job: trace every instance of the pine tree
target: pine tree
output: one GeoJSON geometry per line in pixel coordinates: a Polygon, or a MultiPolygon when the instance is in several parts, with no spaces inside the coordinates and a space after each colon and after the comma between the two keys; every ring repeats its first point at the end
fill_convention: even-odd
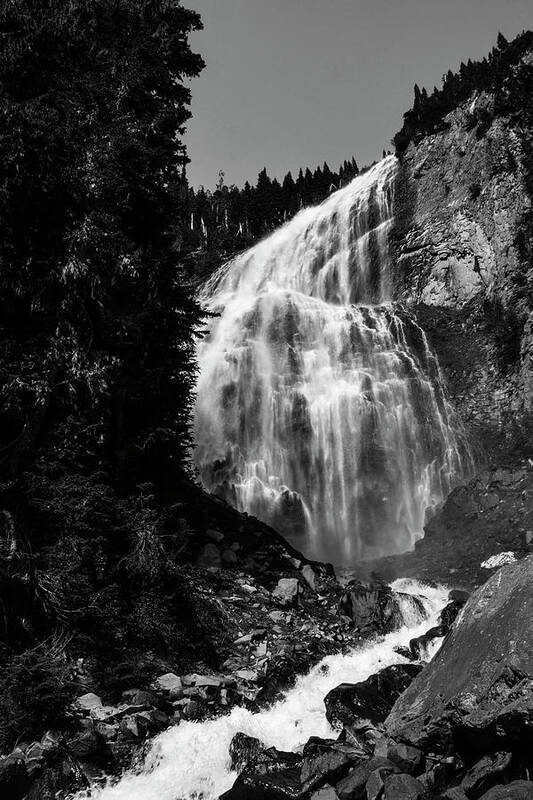
{"type": "Polygon", "coordinates": [[[1,262],[2,375],[18,374],[18,381],[4,384],[2,419],[3,468],[14,477],[31,468],[39,446],[42,460],[62,452],[56,437],[79,469],[104,469],[119,486],[132,487],[140,481],[167,482],[184,468],[190,442],[188,430],[194,374],[194,333],[201,316],[191,288],[186,285],[179,258],[187,224],[187,187],[182,174],[187,157],[181,138],[190,113],[188,79],[198,74],[204,62],[189,49],[188,34],[201,26],[198,14],[166,0],[114,0],[54,0],[22,0],[1,7],[0,26],[7,38],[0,55],[1,123],[0,157],[7,167],[0,199],[1,262]]]}

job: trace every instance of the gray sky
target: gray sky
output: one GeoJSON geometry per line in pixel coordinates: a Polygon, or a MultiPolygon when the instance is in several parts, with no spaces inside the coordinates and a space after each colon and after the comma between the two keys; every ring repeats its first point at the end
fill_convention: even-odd
{"type": "Polygon", "coordinates": [[[264,165],[271,176],[283,177],[286,171],[328,162],[332,168],[353,155],[361,166],[381,156],[382,149],[390,147],[390,137],[401,127],[402,115],[411,103],[414,82],[431,89],[449,68],[456,69],[462,60],[482,58],[494,44],[499,30],[508,38],[533,25],[533,0],[183,0],[184,5],[201,12],[205,30],[192,35],[192,47],[202,54],[207,66],[201,76],[192,83],[192,118],[186,138],[191,158],[189,177],[192,184],[214,187],[219,169],[225,170],[227,183],[253,182],[264,165]]]}

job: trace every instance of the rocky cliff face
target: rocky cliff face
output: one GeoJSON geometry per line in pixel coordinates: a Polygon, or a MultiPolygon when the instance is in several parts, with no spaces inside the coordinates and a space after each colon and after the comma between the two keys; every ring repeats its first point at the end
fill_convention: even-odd
{"type": "MultiPolygon", "coordinates": [[[[533,406],[533,268],[531,258],[532,218],[531,183],[533,130],[530,111],[506,111],[498,97],[479,91],[445,118],[444,130],[411,143],[401,157],[395,199],[396,227],[392,235],[397,267],[396,288],[398,298],[413,307],[420,323],[425,327],[439,356],[453,398],[471,432],[476,433],[485,451],[511,451],[522,435],[533,406]]],[[[524,57],[523,67],[533,66],[533,52],[524,57]]]]}
{"type": "Polygon", "coordinates": [[[439,652],[396,703],[386,723],[388,733],[397,739],[438,753],[447,753],[456,748],[467,761],[488,752],[503,751],[513,752],[516,758],[525,750],[524,756],[529,764],[533,707],[533,668],[531,638],[532,630],[532,605],[531,582],[533,575],[533,557],[502,569],[472,595],[439,652]]]}

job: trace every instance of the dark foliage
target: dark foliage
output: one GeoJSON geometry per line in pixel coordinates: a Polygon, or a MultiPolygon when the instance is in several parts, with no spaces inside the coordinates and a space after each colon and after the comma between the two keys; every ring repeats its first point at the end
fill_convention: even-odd
{"type": "MultiPolygon", "coordinates": [[[[139,672],[146,667],[135,655],[135,644],[146,636],[148,655],[175,649],[195,620],[194,614],[176,613],[188,591],[187,576],[163,557],[166,548],[158,542],[166,497],[188,470],[190,408],[195,377],[194,341],[203,317],[182,267],[187,208],[186,154],[180,138],[190,114],[188,81],[202,70],[202,59],[189,49],[188,34],[201,26],[199,16],[172,0],[7,0],[0,8],[0,157],[3,167],[0,195],[0,511],[0,692],[4,742],[56,719],[69,691],[63,675],[65,652],[75,656],[94,651],[94,671],[127,671],[127,653],[139,672]],[[161,583],[165,601],[148,609],[155,579],[161,583]],[[45,693],[29,698],[21,689],[25,682],[45,693]],[[61,654],[45,645],[49,641],[65,643],[61,654]],[[162,633],[165,623],[171,639],[162,643],[162,633]]],[[[179,526],[168,551],[179,553],[179,526]]]]}
{"type": "Polygon", "coordinates": [[[430,93],[415,84],[413,107],[404,114],[404,123],[402,128],[393,139],[397,155],[401,155],[411,141],[417,142],[423,137],[446,127],[445,116],[461,103],[468,99],[473,92],[489,91],[495,94],[495,104],[493,113],[484,108],[472,114],[469,123],[472,128],[476,126],[476,134],[480,139],[490,126],[494,115],[505,113],[513,109],[513,94],[527,83],[531,92],[531,66],[520,62],[525,53],[533,47],[533,32],[529,31],[520,34],[510,43],[499,33],[497,46],[493,48],[487,57],[480,61],[468,60],[466,64],[462,63],[458,72],[454,74],[450,69],[443,77],[441,90],[436,88],[430,93]]]}

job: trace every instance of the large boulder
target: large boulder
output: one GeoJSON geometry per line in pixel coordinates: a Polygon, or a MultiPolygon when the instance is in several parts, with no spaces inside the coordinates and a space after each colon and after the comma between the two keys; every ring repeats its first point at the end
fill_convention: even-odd
{"type": "Polygon", "coordinates": [[[472,595],[437,655],[396,702],[386,722],[388,733],[396,739],[437,752],[447,752],[452,746],[471,761],[476,754],[532,747],[533,740],[533,556],[522,561],[503,567],[472,595]]]}
{"type": "Polygon", "coordinates": [[[243,745],[245,750],[250,746],[254,752],[251,759],[230,790],[223,795],[220,800],[282,800],[308,800],[311,794],[321,788],[339,781],[348,774],[349,770],[360,761],[360,754],[345,743],[313,737],[306,744],[301,754],[278,751],[273,747],[260,752],[251,739],[232,742],[232,759],[240,760],[243,745]]]}
{"type": "Polygon", "coordinates": [[[416,596],[394,591],[389,585],[378,583],[367,583],[359,581],[353,581],[348,584],[340,601],[339,608],[340,613],[350,618],[358,629],[365,634],[376,633],[385,634],[398,629],[405,623],[405,612],[408,610],[420,615],[421,622],[425,617],[424,607],[422,600],[416,596]]]}
{"type": "Polygon", "coordinates": [[[341,684],[327,694],[324,700],[326,708],[326,716],[331,725],[337,728],[352,724],[356,719],[367,719],[375,724],[384,721],[399,696],[410,684],[423,668],[419,665],[413,664],[400,664],[387,667],[363,681],[356,684],[341,684]]]}

